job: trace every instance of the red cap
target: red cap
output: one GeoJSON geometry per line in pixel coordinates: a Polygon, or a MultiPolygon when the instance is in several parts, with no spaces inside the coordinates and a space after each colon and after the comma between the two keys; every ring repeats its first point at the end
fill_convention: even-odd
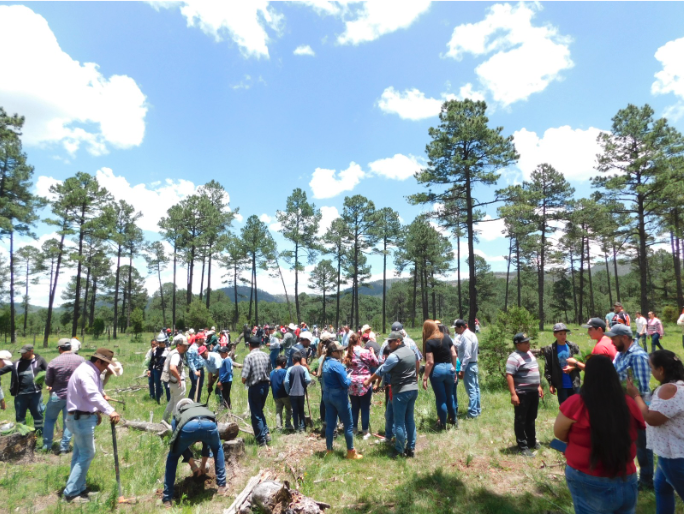
{"type": "Polygon", "coordinates": [[[208,351],[207,350],[206,346],[203,345],[198,348],[198,352],[200,355],[206,351],[208,351]]]}

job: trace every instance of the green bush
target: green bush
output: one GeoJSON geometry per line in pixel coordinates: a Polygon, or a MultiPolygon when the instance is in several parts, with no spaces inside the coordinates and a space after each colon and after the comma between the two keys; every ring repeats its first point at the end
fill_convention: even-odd
{"type": "Polygon", "coordinates": [[[95,338],[99,338],[104,332],[105,330],[105,323],[103,319],[101,318],[96,318],[93,323],[92,330],[93,334],[95,338]]]}
{"type": "Polygon", "coordinates": [[[665,306],[662,311],[662,320],[669,323],[675,323],[678,319],[679,313],[675,307],[671,306],[665,306]]]}
{"type": "Polygon", "coordinates": [[[132,329],[135,335],[136,340],[143,331],[144,312],[139,308],[135,308],[131,314],[131,319],[132,329]]]}

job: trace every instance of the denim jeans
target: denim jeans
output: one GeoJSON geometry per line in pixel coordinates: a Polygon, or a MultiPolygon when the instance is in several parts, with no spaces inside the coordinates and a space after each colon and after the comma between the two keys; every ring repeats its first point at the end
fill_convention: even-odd
{"type": "Polygon", "coordinates": [[[656,332],[651,335],[651,344],[652,352],[655,352],[657,347],[660,349],[664,349],[662,345],[660,343],[660,335],[656,332]]]}
{"type": "Polygon", "coordinates": [[[337,420],[338,416],[344,427],[344,433],[347,450],[353,450],[354,446],[353,429],[351,415],[351,410],[348,397],[348,393],[346,389],[325,389],[323,394],[326,410],[326,446],[328,450],[332,450],[334,433],[337,427],[337,420]]]}
{"type": "Polygon", "coordinates": [[[277,349],[271,349],[269,355],[271,364],[271,368],[274,370],[277,366],[276,362],[277,358],[280,354],[281,349],[279,348],[275,348],[277,349]]]}
{"type": "Polygon", "coordinates": [[[153,398],[159,403],[165,389],[166,395],[167,403],[170,399],[170,395],[169,386],[167,382],[162,382],[161,378],[162,372],[161,370],[153,370],[152,374],[154,381],[154,394],[153,398]]]}
{"type": "Polygon", "coordinates": [[[430,376],[430,380],[435,396],[438,417],[441,425],[445,428],[447,421],[447,413],[450,420],[456,420],[456,414],[453,395],[454,389],[454,373],[452,363],[439,363],[434,366],[430,376]]]}
{"type": "Polygon", "coordinates": [[[154,372],[153,370],[149,372],[148,380],[149,394],[150,398],[155,399],[155,387],[154,376],[154,372]]]}
{"type": "Polygon", "coordinates": [[[370,418],[370,408],[372,396],[372,388],[369,388],[366,394],[362,396],[358,396],[350,395],[351,408],[352,412],[352,423],[354,432],[358,432],[358,427],[359,413],[361,414],[362,430],[367,431],[369,430],[370,418]]]}
{"type": "Polygon", "coordinates": [[[403,453],[405,449],[414,450],[417,436],[414,415],[414,409],[416,400],[418,396],[418,391],[415,390],[398,393],[394,393],[392,402],[393,406],[394,420],[393,430],[395,438],[395,448],[398,453],[403,453]]]}
{"type": "Polygon", "coordinates": [[[276,424],[278,431],[284,428],[290,430],[294,428],[292,425],[292,407],[289,396],[281,398],[274,398],[275,402],[276,410],[276,424]],[[286,417],[284,425],[283,423],[283,408],[285,411],[286,417]]]}
{"type": "Polygon", "coordinates": [[[69,445],[72,435],[66,425],[67,414],[66,407],[66,399],[61,399],[52,392],[45,407],[43,438],[43,448],[50,450],[52,447],[55,423],[59,416],[60,412],[62,413],[63,435],[60,446],[60,452],[67,452],[69,449],[69,445]]]}
{"type": "Polygon", "coordinates": [[[37,430],[42,430],[43,426],[43,416],[44,406],[42,402],[42,395],[40,391],[35,393],[23,394],[15,395],[15,418],[17,423],[25,424],[26,420],[26,413],[28,409],[30,411],[34,421],[34,428],[37,430]]]}
{"type": "Polygon", "coordinates": [[[195,375],[192,371],[189,372],[191,383],[191,388],[189,393],[188,398],[195,400],[196,389],[199,388],[199,390],[197,393],[197,402],[201,403],[202,390],[204,382],[204,368],[200,369],[200,373],[199,377],[195,375]]]}
{"type": "Polygon", "coordinates": [[[520,450],[525,450],[530,448],[534,449],[536,445],[536,428],[535,423],[538,413],[539,397],[538,390],[517,393],[519,400],[519,405],[514,407],[514,430],[517,444],[520,450]]]}
{"type": "Polygon", "coordinates": [[[557,390],[557,394],[559,405],[560,405],[570,397],[580,392],[579,388],[561,388],[557,390]]]}
{"type": "Polygon", "coordinates": [[[575,510],[575,514],[594,514],[598,513],[629,514],[635,513],[638,491],[637,478],[636,474],[616,478],[598,477],[588,475],[566,465],[565,475],[568,487],[572,497],[575,510]]]}
{"type": "Polygon", "coordinates": [[[69,430],[73,435],[73,450],[71,462],[71,468],[67,484],[63,493],[65,497],[73,497],[82,493],[86,488],[86,477],[91,463],[95,455],[95,447],[94,432],[98,419],[97,415],[81,415],[77,421],[74,414],[67,414],[66,424],[69,430]]]}
{"type": "Polygon", "coordinates": [[[653,451],[647,448],[646,447],[646,430],[638,430],[638,435],[636,444],[637,448],[637,461],[640,467],[639,478],[639,483],[649,487],[653,486],[654,466],[654,460],[653,451]]]}
{"type": "Polygon", "coordinates": [[[452,386],[452,393],[454,401],[454,410],[457,417],[458,414],[458,406],[457,387],[459,382],[458,379],[458,374],[455,375],[455,380],[452,386]]]}
{"type": "Polygon", "coordinates": [[[289,396],[291,406],[294,425],[294,429],[304,431],[305,429],[305,413],[304,409],[305,401],[305,396],[289,396]]]}
{"type": "Polygon", "coordinates": [[[270,385],[268,381],[264,381],[248,387],[248,402],[251,414],[251,421],[256,441],[260,445],[264,445],[269,434],[267,423],[263,410],[270,390],[270,385]]]}
{"type": "Polygon", "coordinates": [[[464,370],[464,382],[466,391],[469,397],[469,404],[467,413],[468,417],[474,418],[481,414],[479,378],[478,373],[479,371],[477,362],[472,362],[467,364],[464,370]]]}
{"type": "Polygon", "coordinates": [[[193,419],[184,425],[175,443],[175,448],[170,451],[167,457],[164,484],[163,501],[172,501],[178,461],[184,451],[196,442],[201,442],[203,446],[202,451],[202,456],[209,456],[209,450],[214,456],[216,480],[219,487],[226,485],[226,478],[224,454],[216,423],[205,419],[193,419]]]}
{"type": "Polygon", "coordinates": [[[656,501],[656,514],[675,514],[675,492],[679,495],[681,499],[684,499],[684,458],[677,458],[673,459],[665,458],[659,456],[658,459],[654,482],[656,501]]]}
{"type": "Polygon", "coordinates": [[[641,346],[647,353],[648,351],[647,338],[647,334],[643,334],[641,335],[637,335],[634,340],[637,344],[641,346]]]}
{"type": "Polygon", "coordinates": [[[294,349],[295,348],[291,347],[285,350],[285,354],[287,361],[286,367],[288,368],[292,367],[293,363],[292,362],[292,357],[294,353],[294,349]]]}

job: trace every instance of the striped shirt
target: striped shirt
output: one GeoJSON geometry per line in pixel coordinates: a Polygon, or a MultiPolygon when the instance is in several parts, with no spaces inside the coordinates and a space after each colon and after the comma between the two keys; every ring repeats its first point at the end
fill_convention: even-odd
{"type": "Polygon", "coordinates": [[[245,384],[249,387],[262,382],[266,382],[270,381],[270,360],[269,356],[258,348],[254,348],[250,352],[244,359],[241,377],[246,379],[245,384]]]}
{"type": "Polygon", "coordinates": [[[521,352],[517,351],[510,354],[507,360],[506,367],[506,373],[513,376],[515,388],[516,392],[523,392],[536,391],[540,384],[540,375],[538,363],[535,357],[530,351],[526,352],[521,352]]]}

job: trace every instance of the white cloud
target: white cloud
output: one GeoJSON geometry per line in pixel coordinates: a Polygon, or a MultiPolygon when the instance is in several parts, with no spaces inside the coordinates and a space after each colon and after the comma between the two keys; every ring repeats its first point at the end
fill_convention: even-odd
{"type": "Polygon", "coordinates": [[[283,20],[283,16],[270,7],[268,0],[236,1],[223,1],[189,0],[178,2],[151,2],[156,10],[161,7],[168,8],[179,7],[182,14],[186,19],[189,27],[197,27],[217,42],[229,39],[236,43],[244,57],[269,58],[268,44],[271,40],[266,29],[278,33],[283,20]]]}
{"type": "Polygon", "coordinates": [[[238,213],[235,213],[235,220],[239,222],[243,222],[244,218],[242,214],[238,213]]]}
{"type": "Polygon", "coordinates": [[[483,251],[479,249],[475,249],[474,254],[483,258],[488,263],[495,262],[499,262],[506,261],[506,258],[503,256],[489,256],[483,251]]]}
{"type": "Polygon", "coordinates": [[[489,59],[477,66],[475,70],[481,82],[491,93],[495,101],[507,106],[517,101],[527,99],[531,94],[543,91],[552,81],[560,79],[560,73],[574,65],[570,57],[569,45],[572,38],[559,34],[558,29],[548,24],[541,26],[532,26],[532,20],[537,12],[541,10],[540,4],[525,4],[521,3],[514,6],[507,4],[496,4],[489,9],[485,19],[477,23],[460,25],[456,27],[448,44],[447,56],[460,61],[467,52],[477,57],[493,54],[489,59]]]}
{"type": "Polygon", "coordinates": [[[322,216],[319,225],[318,235],[321,236],[327,231],[334,220],[340,217],[338,209],[334,206],[321,206],[320,209],[322,216]]]}
{"type": "Polygon", "coordinates": [[[313,192],[314,198],[322,199],[331,198],[345,191],[351,191],[360,181],[366,175],[359,165],[352,161],[348,168],[339,172],[335,170],[320,168],[316,168],[309,184],[313,192]]]}
{"type": "Polygon", "coordinates": [[[295,49],[293,53],[294,55],[307,56],[315,56],[315,53],[311,46],[307,45],[300,45],[295,49]]]}
{"type": "Polygon", "coordinates": [[[81,63],[64,52],[44,18],[27,7],[19,5],[0,5],[0,48],[6,49],[0,53],[0,68],[6,71],[0,73],[0,95],[3,107],[11,113],[18,112],[26,117],[22,139],[26,145],[60,144],[73,155],[84,144],[93,155],[107,154],[109,147],[128,148],[141,145],[145,132],[146,98],[134,80],[126,75],[113,75],[107,78],[100,72],[96,63],[81,63]]]}
{"type": "Polygon", "coordinates": [[[399,115],[402,119],[419,120],[439,115],[443,103],[447,100],[454,99],[462,100],[468,98],[475,100],[484,100],[484,96],[482,92],[473,90],[472,84],[468,83],[461,87],[458,94],[448,93],[442,93],[440,99],[426,97],[424,93],[415,88],[404,90],[402,93],[391,86],[385,89],[377,103],[378,107],[385,112],[399,115]]]}
{"type": "Polygon", "coordinates": [[[381,36],[398,30],[407,28],[422,14],[427,11],[430,5],[430,1],[422,0],[413,0],[409,2],[397,2],[386,0],[376,0],[361,3],[361,7],[355,10],[352,15],[353,19],[345,21],[345,31],[337,39],[338,43],[357,45],[361,43],[376,40],[381,36]]]}
{"type": "Polygon", "coordinates": [[[684,38],[680,38],[669,42],[659,48],[655,54],[655,58],[661,62],[663,69],[655,74],[656,79],[651,88],[652,94],[665,94],[672,93],[678,97],[679,101],[666,109],[665,115],[675,121],[684,115],[684,57],[684,38]]]}
{"type": "Polygon", "coordinates": [[[271,222],[272,220],[272,218],[268,215],[265,213],[264,213],[260,215],[259,220],[267,224],[271,222]]]}
{"type": "Polygon", "coordinates": [[[524,129],[514,132],[514,142],[517,150],[520,155],[518,166],[522,171],[525,179],[529,179],[533,171],[539,164],[548,163],[553,166],[569,180],[584,181],[598,174],[595,169],[596,155],[602,151],[596,139],[602,131],[593,127],[584,130],[580,129],[573,129],[567,125],[556,128],[550,128],[546,130],[541,138],[535,133],[524,129]]]}
{"type": "Polygon", "coordinates": [[[43,176],[39,176],[35,184],[35,191],[37,195],[52,201],[55,199],[55,195],[50,192],[50,187],[57,184],[63,182],[52,177],[43,176]]]}
{"type": "Polygon", "coordinates": [[[503,233],[505,229],[505,224],[503,219],[499,219],[492,221],[494,219],[488,214],[483,217],[484,221],[476,224],[476,228],[479,232],[478,238],[487,241],[493,241],[505,237],[503,233]]]}
{"type": "Polygon", "coordinates": [[[420,170],[422,166],[416,157],[412,155],[406,156],[402,154],[396,154],[392,157],[378,160],[371,162],[368,166],[371,171],[376,174],[390,179],[405,180],[413,176],[416,172],[420,170]]]}

